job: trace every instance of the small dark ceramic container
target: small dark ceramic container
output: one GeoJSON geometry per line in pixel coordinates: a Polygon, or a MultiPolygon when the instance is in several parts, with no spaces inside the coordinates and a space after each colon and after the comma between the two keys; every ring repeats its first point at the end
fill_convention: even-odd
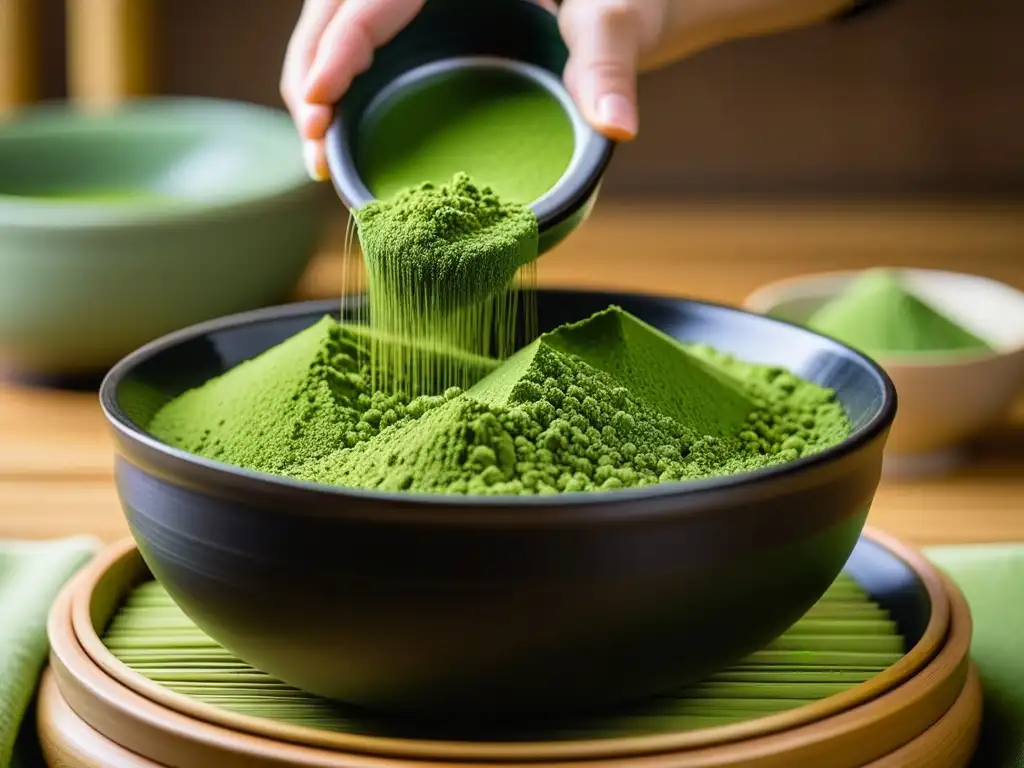
{"type": "Polygon", "coordinates": [[[116,439],[116,483],[127,518],[145,562],[199,627],[251,664],[308,691],[369,708],[394,711],[494,714],[585,709],[671,690],[707,675],[768,643],[807,611],[838,575],[857,541],[878,483],[885,440],[897,407],[892,383],[876,365],[844,346],[795,326],[729,308],[688,301],[611,294],[540,291],[541,329],[588,316],[613,302],[676,338],[707,343],[750,361],[782,365],[803,377],[834,388],[855,426],[855,434],[834,448],[780,467],[729,477],[629,490],[530,498],[454,497],[361,491],[303,483],[230,467],[169,448],[144,432],[150,416],[162,403],[284,340],[337,307],[337,301],[295,305],[229,317],[172,334],[137,351],[114,367],[102,385],[101,400],[116,439]]]}
{"type": "Polygon", "coordinates": [[[540,232],[539,253],[550,250],[586,218],[597,198],[600,182],[613,153],[614,143],[594,130],[582,118],[560,79],[569,55],[553,15],[530,0],[427,0],[423,10],[393,39],[375,52],[372,67],[355,78],[338,106],[326,140],[327,158],[336,192],[350,209],[357,209],[375,199],[360,175],[355,157],[362,127],[369,125],[378,108],[400,92],[453,69],[494,68],[522,76],[548,91],[563,105],[575,131],[575,152],[568,168],[554,188],[531,205],[538,219],[540,232]]]}

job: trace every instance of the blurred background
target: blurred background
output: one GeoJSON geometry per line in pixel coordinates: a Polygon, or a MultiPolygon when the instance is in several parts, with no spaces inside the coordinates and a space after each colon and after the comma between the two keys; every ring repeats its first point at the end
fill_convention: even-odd
{"type": "MultiPolygon", "coordinates": [[[[767,282],[803,273],[886,265],[969,271],[1024,288],[1024,47],[1020,43],[1024,6],[1012,0],[893,0],[852,21],[726,44],[641,79],[641,137],[617,151],[590,221],[540,262],[541,283],[677,294],[737,304],[767,282]]],[[[0,124],[36,102],[61,102],[99,113],[133,96],[213,97],[228,105],[248,102],[283,110],[278,88],[282,58],[302,0],[0,0],[0,124]]],[[[252,201],[249,221],[221,221],[219,229],[189,220],[166,232],[174,238],[193,225],[196,264],[210,270],[233,247],[231,270],[257,273],[290,258],[301,279],[284,270],[233,298],[213,271],[199,278],[181,264],[180,284],[210,300],[184,314],[177,305],[150,309],[172,293],[143,274],[129,276],[124,261],[107,265],[118,289],[94,269],[88,279],[109,288],[80,301],[81,307],[123,304],[127,285],[152,284],[150,295],[136,297],[136,315],[149,310],[154,321],[106,353],[130,349],[141,339],[204,317],[294,298],[337,296],[342,289],[342,259],[347,213],[327,183],[316,190],[328,210],[322,235],[310,223],[299,233],[290,233],[257,259],[250,256],[254,220],[282,233],[265,215],[268,199],[252,201]]],[[[8,290],[7,305],[68,280],[68,268],[42,278],[38,254],[53,252],[55,232],[37,227],[30,248],[22,238],[7,247],[19,249],[36,284],[8,290]]],[[[107,227],[108,240],[95,252],[132,254],[170,240],[149,232],[129,240],[125,228],[107,227]]],[[[18,354],[48,344],[57,368],[68,355],[36,316],[18,354]]],[[[212,158],[232,142],[228,122],[212,116],[204,129],[212,158]]],[[[256,159],[221,177],[244,192],[256,159]]],[[[278,222],[294,222],[300,197],[290,207],[274,197],[278,222]]],[[[64,239],[65,257],[75,264],[81,238],[64,239]]],[[[0,318],[9,326],[37,305],[32,304],[0,318]]],[[[105,328],[96,328],[90,337],[113,336],[114,316],[105,328]]],[[[82,280],[74,279],[67,294],[80,297],[82,280]]],[[[170,120],[181,130],[195,115],[170,120]]],[[[9,149],[8,172],[22,150],[9,149]]],[[[38,176],[26,159],[23,176],[38,176]]],[[[28,360],[22,367],[41,367],[44,361],[28,360]]]]}
{"type": "MultiPolygon", "coordinates": [[[[736,303],[767,281],[800,273],[881,265],[970,270],[1019,286],[1024,280],[1019,268],[1024,242],[1024,46],[1020,45],[1024,6],[1012,0],[894,0],[853,21],[724,45],[641,79],[641,138],[616,153],[591,222],[541,261],[541,282],[666,292],[736,303]]],[[[57,99],[99,109],[135,95],[205,96],[282,108],[277,85],[283,54],[302,0],[175,0],[0,0],[0,117],[18,114],[18,106],[57,99]]],[[[319,258],[312,259],[295,296],[336,296],[341,287],[340,260],[347,214],[326,184],[320,190],[331,212],[319,258]]]]}
{"type": "MultiPolygon", "coordinates": [[[[930,198],[1010,198],[1024,196],[1024,47],[1020,43],[1024,5],[1010,0],[894,0],[888,6],[851,24],[822,26],[785,35],[730,44],[643,79],[641,90],[642,140],[621,150],[611,169],[603,194],[610,198],[769,199],[930,198]]],[[[281,59],[302,0],[179,0],[157,4],[150,0],[74,0],[66,5],[94,17],[76,20],[97,48],[101,45],[100,21],[106,7],[122,6],[148,34],[129,55],[138,69],[136,85],[166,94],[211,96],[281,106],[277,88],[281,59]]],[[[13,38],[12,18],[31,9],[40,30],[37,51],[24,57],[24,66],[38,67],[37,85],[24,98],[65,98],[78,80],[80,89],[100,89],[96,62],[82,64],[68,77],[65,0],[0,0],[8,30],[0,33],[0,80],[10,80],[13,63],[25,41],[13,38]]]]}
{"type": "MultiPolygon", "coordinates": [[[[641,138],[616,153],[591,220],[540,261],[540,283],[690,296],[739,305],[772,281],[818,272],[896,266],[972,272],[1024,290],[1024,4],[1010,0],[894,0],[854,21],[725,45],[641,79],[641,138]]],[[[100,372],[146,340],[201,319],[297,298],[339,297],[347,213],[328,185],[307,189],[293,128],[281,114],[277,126],[237,104],[249,102],[282,109],[278,86],[282,57],[302,0],[0,0],[0,381],[7,365],[18,373],[100,372]],[[145,177],[146,150],[118,171],[124,182],[146,188],[189,160],[233,158],[230,173],[218,173],[219,194],[247,194],[247,204],[211,217],[199,205],[160,226],[137,226],[127,201],[115,200],[105,226],[93,226],[79,202],[19,200],[46,164],[58,184],[66,155],[106,182],[109,162],[123,147],[122,126],[109,124],[93,148],[74,154],[59,133],[77,130],[71,117],[50,122],[51,145],[14,128],[23,107],[40,102],[67,102],[98,113],[130,96],[214,96],[222,107],[137,130],[146,149],[145,131],[172,132],[194,119],[197,134],[153,161],[145,177]],[[270,170],[264,140],[281,149],[284,159],[270,170]],[[327,204],[326,226],[312,211],[312,196],[327,204]],[[263,193],[252,192],[255,172],[266,171],[263,193]],[[253,129],[245,143],[236,141],[240,123],[253,129]],[[78,230],[66,220],[73,208],[80,217],[78,230]]],[[[22,535],[47,536],[88,526],[109,538],[124,532],[109,474],[109,446],[93,392],[79,399],[2,384],[0,388],[0,433],[10,436],[0,475],[8,517],[22,535]],[[82,488],[50,481],[68,470],[87,480],[82,488]]],[[[1020,465],[1024,451],[1024,402],[1018,397],[1008,419],[978,450],[978,460],[942,485],[891,485],[883,490],[872,521],[916,542],[1024,538],[1020,465]]],[[[936,413],[961,411],[962,389],[950,386],[951,404],[936,413]]],[[[204,200],[208,184],[185,190],[204,200]]],[[[929,371],[921,389],[935,391],[929,371]]],[[[109,215],[93,204],[89,216],[109,215]]]]}

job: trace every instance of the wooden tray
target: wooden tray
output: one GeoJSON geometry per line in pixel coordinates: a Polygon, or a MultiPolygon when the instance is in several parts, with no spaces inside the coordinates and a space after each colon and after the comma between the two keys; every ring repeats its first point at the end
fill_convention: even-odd
{"type": "MultiPolygon", "coordinates": [[[[53,768],[109,768],[116,765],[120,768],[171,768],[132,753],[93,730],[75,714],[62,697],[53,675],[48,670],[44,675],[39,695],[37,715],[38,728],[47,765],[53,768]]],[[[976,671],[971,667],[963,690],[948,712],[929,729],[894,752],[867,764],[862,768],[965,768],[969,763],[977,745],[982,701],[982,690],[976,671]]]]}
{"type": "Polygon", "coordinates": [[[828,699],[800,709],[732,726],[639,739],[529,744],[470,744],[371,739],[314,731],[321,743],[311,745],[305,732],[271,721],[235,716],[162,689],[121,664],[104,647],[95,628],[104,626],[127,590],[147,575],[131,545],[117,545],[77,576],[60,597],[51,616],[52,669],[64,698],[78,716],[103,736],[158,763],[189,768],[211,765],[408,766],[409,759],[544,764],[569,759],[619,758],[617,762],[635,766],[786,765],[807,764],[825,768],[854,768],[886,754],[918,736],[945,714],[964,687],[971,628],[965,601],[923,558],[882,534],[868,531],[865,540],[889,559],[857,579],[894,582],[903,600],[930,600],[927,625],[906,657],[877,678],[849,691],[852,706],[838,706],[828,699]],[[824,709],[823,715],[809,717],[803,710],[824,709]],[[935,629],[949,623],[949,634],[935,629]],[[391,742],[375,753],[379,741],[391,742]]]}

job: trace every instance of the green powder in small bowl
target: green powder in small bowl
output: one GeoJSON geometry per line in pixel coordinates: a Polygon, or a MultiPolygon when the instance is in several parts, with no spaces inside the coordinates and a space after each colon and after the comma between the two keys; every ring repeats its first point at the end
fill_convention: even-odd
{"type": "Polygon", "coordinates": [[[896,272],[888,270],[869,270],[851,282],[841,294],[824,304],[805,322],[808,328],[836,339],[874,357],[898,354],[903,355],[927,353],[982,353],[992,351],[989,344],[958,324],[914,293],[900,278],[896,272]]]}
{"type": "Polygon", "coordinates": [[[475,68],[446,72],[429,78],[382,107],[360,127],[356,156],[361,176],[377,199],[388,199],[406,188],[426,182],[445,184],[455,173],[466,173],[482,185],[490,187],[505,200],[526,205],[540,198],[558,182],[572,159],[575,145],[572,121],[562,104],[543,87],[522,75],[497,69],[475,68]]]}

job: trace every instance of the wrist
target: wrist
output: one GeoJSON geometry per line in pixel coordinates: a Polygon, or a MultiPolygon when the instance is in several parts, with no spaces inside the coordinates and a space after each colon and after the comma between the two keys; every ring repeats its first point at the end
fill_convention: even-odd
{"type": "MultiPolygon", "coordinates": [[[[823,22],[835,17],[858,12],[859,0],[677,0],[670,5],[665,18],[665,44],[659,46],[643,64],[645,69],[652,68],[726,42],[743,38],[761,36],[823,22]]],[[[867,0],[866,5],[873,5],[881,0],[867,0]]]]}

